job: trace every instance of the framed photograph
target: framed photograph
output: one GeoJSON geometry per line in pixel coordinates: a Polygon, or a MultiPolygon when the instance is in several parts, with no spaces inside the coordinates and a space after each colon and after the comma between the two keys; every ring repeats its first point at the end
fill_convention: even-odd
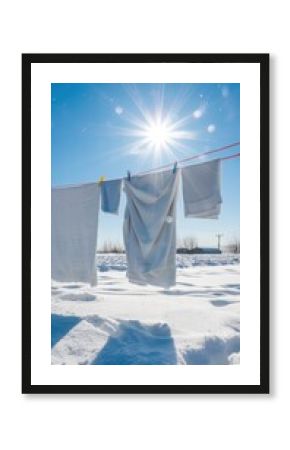
{"type": "Polygon", "coordinates": [[[269,393],[269,54],[22,54],[22,284],[22,393],[173,393],[269,393]]]}

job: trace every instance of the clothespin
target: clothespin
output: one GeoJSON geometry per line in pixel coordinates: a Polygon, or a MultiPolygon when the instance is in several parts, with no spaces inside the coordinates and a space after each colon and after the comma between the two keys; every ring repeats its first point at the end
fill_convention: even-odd
{"type": "Polygon", "coordinates": [[[173,169],[173,173],[176,173],[177,167],[177,161],[175,161],[173,169]]]}
{"type": "Polygon", "coordinates": [[[129,170],[127,172],[127,179],[129,182],[131,178],[131,174],[129,170]]]}
{"type": "Polygon", "coordinates": [[[105,180],[105,176],[100,176],[100,177],[98,181],[99,184],[102,184],[105,180]]]}

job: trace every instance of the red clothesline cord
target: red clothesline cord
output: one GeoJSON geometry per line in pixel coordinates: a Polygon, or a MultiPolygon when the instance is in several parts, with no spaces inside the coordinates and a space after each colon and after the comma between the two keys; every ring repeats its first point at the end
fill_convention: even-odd
{"type": "Polygon", "coordinates": [[[221,161],[235,158],[240,156],[240,152],[237,153],[232,155],[231,155],[220,158],[221,161]]]}
{"type": "MultiPolygon", "coordinates": [[[[176,162],[178,164],[179,164],[208,155],[225,150],[227,150],[233,147],[240,145],[240,141],[233,143],[222,147],[204,152],[198,153],[192,156],[176,162]]],[[[133,175],[140,175],[147,174],[153,172],[160,171],[161,169],[173,167],[174,163],[170,163],[144,172],[139,172],[133,175]]],[[[240,152],[235,154],[231,155],[220,158],[220,160],[225,160],[235,158],[240,156],[240,152]]],[[[71,185],[61,186],[55,186],[55,188],[62,188],[67,187],[80,186],[77,184],[69,184],[71,185]]],[[[89,183],[81,183],[84,184],[91,184],[89,183]]],[[[118,178],[118,180],[124,178],[122,177],[123,178],[118,178]]],[[[111,179],[109,180],[105,180],[108,181],[112,181],[111,179]]]]}
{"type": "MultiPolygon", "coordinates": [[[[215,149],[204,152],[198,153],[190,157],[177,161],[177,164],[180,164],[186,162],[205,156],[218,152],[230,149],[231,148],[240,145],[240,141],[238,141],[231,144],[215,149]]],[[[141,175],[161,170],[167,168],[172,167],[174,163],[170,163],[147,171],[142,172],[138,172],[138,173],[134,175],[141,175]]],[[[225,159],[231,159],[228,157],[224,157],[226,158],[221,158],[222,160],[225,159]]],[[[234,155],[236,156],[235,157],[239,156],[241,154],[239,153],[234,155]]]]}

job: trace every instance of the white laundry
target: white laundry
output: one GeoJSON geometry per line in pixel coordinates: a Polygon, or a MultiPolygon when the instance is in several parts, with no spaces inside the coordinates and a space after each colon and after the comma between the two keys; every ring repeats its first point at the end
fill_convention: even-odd
{"type": "Polygon", "coordinates": [[[221,192],[221,160],[214,160],[205,163],[193,165],[182,168],[183,201],[184,205],[184,212],[186,217],[201,218],[218,218],[220,211],[222,201],[221,192]]]}
{"type": "Polygon", "coordinates": [[[95,259],[96,253],[100,190],[98,183],[92,183],[79,186],[52,189],[51,208],[51,275],[53,279],[57,281],[78,282],[85,282],[95,286],[96,282],[96,266],[95,259]]]}
{"type": "Polygon", "coordinates": [[[176,283],[176,264],[175,260],[176,250],[176,202],[179,180],[179,170],[171,171],[153,173],[141,176],[134,176],[124,181],[124,187],[127,197],[123,231],[127,258],[127,276],[131,282],[142,284],[149,284],[168,288],[176,283]]]}

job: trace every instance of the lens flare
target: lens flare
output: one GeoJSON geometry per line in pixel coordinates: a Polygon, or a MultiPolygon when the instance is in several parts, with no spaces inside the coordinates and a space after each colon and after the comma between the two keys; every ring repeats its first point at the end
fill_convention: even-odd
{"type": "Polygon", "coordinates": [[[170,143],[170,130],[165,124],[161,123],[160,124],[156,124],[151,126],[148,130],[148,138],[156,148],[158,150],[165,148],[166,144],[170,143]]]}
{"type": "Polygon", "coordinates": [[[165,87],[162,85],[154,98],[153,106],[148,107],[148,99],[142,96],[140,91],[137,85],[124,86],[125,90],[132,102],[132,108],[122,108],[122,114],[119,114],[121,122],[119,126],[111,126],[110,132],[120,136],[123,143],[126,136],[128,142],[118,147],[118,154],[125,153],[140,156],[140,164],[142,164],[141,158],[143,159],[148,157],[155,162],[167,161],[171,159],[175,159],[187,154],[192,148],[193,142],[197,142],[198,134],[192,111],[185,115],[182,115],[182,110],[184,106],[189,99],[189,94],[185,91],[174,98],[170,97],[170,102],[165,95],[165,87]]]}

